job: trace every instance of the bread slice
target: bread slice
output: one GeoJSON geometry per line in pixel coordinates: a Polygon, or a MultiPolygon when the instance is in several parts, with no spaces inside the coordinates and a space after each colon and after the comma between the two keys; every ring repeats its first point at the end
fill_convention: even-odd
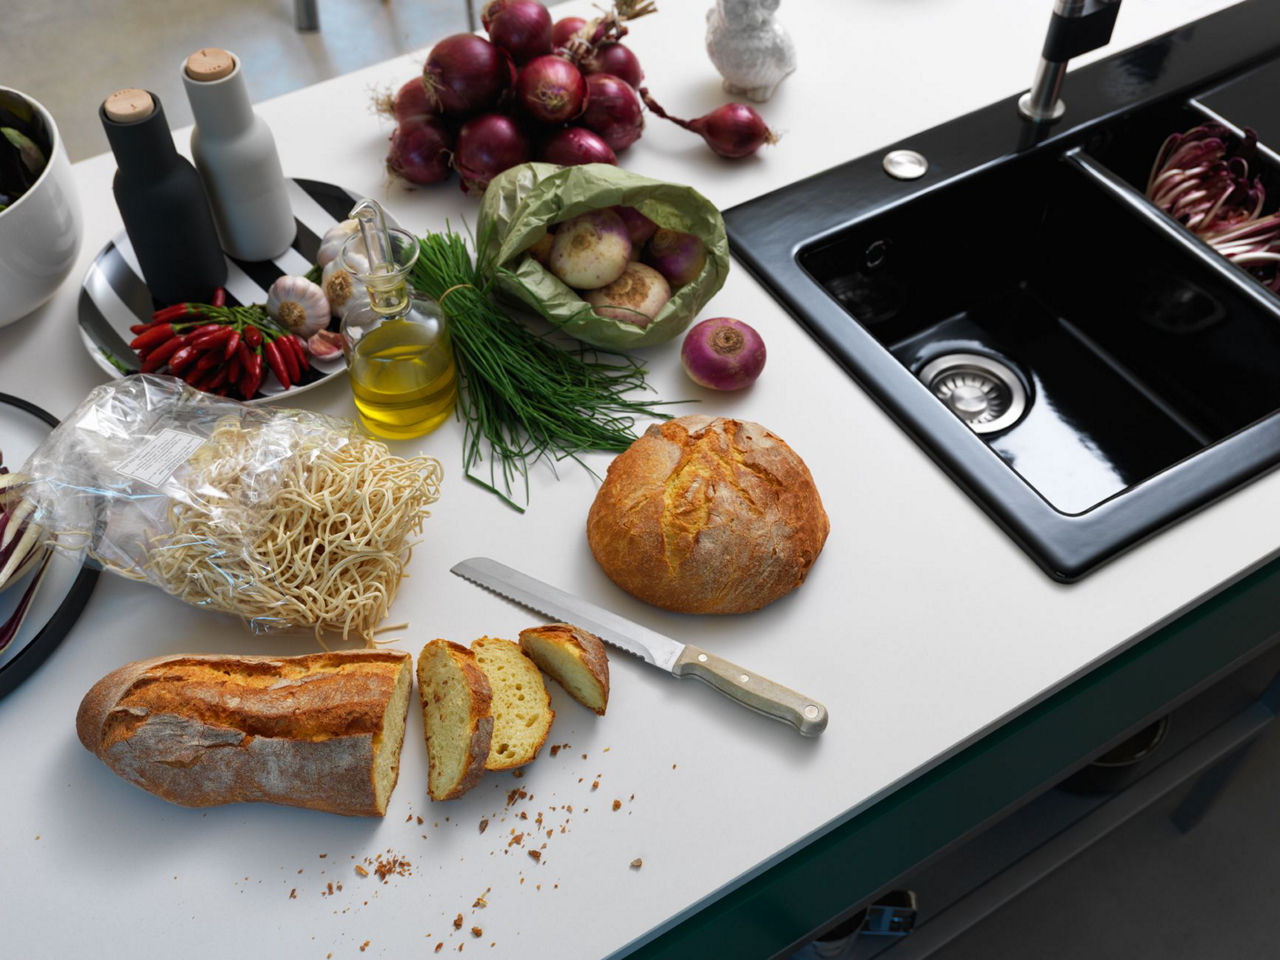
{"type": "Polygon", "coordinates": [[[391,651],[340,651],[291,657],[207,655],[169,656],[126,664],[99,680],[84,697],[75,722],[80,741],[121,777],[170,802],[194,808],[233,802],[272,802],[348,815],[383,816],[396,781],[411,689],[412,661],[408,654],[391,651]]]}
{"type": "Polygon", "coordinates": [[[550,706],[550,699],[537,666],[522,653],[518,645],[505,639],[483,637],[471,644],[471,650],[488,679],[493,692],[494,729],[486,765],[489,770],[509,769],[523,765],[534,759],[546,738],[554,716],[550,706]]]}
{"type": "Polygon", "coordinates": [[[483,775],[494,728],[491,686],[470,650],[458,644],[438,638],[424,647],[418,659],[417,671],[428,759],[428,793],[433,800],[448,800],[461,795],[474,786],[483,775]]]}
{"type": "Polygon", "coordinates": [[[599,715],[605,715],[609,694],[609,678],[608,661],[603,642],[593,634],[568,624],[555,623],[522,630],[518,639],[522,651],[578,701],[599,715]]]}

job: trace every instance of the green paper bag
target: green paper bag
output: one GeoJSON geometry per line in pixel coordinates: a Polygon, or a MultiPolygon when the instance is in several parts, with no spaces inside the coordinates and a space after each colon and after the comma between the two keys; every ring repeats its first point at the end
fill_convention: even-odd
{"type": "Polygon", "coordinates": [[[489,238],[489,255],[511,275],[498,275],[497,286],[573,336],[593,346],[619,351],[665,342],[681,334],[723,284],[729,269],[728,243],[719,209],[691,187],[650,179],[609,164],[590,164],[566,167],[543,163],[526,163],[510,168],[493,179],[485,190],[476,235],[489,238]],[[545,235],[548,227],[592,210],[619,205],[634,207],[661,227],[696,235],[707,250],[706,264],[696,279],[674,290],[670,299],[646,328],[598,316],[577,293],[524,252],[545,235]]]}

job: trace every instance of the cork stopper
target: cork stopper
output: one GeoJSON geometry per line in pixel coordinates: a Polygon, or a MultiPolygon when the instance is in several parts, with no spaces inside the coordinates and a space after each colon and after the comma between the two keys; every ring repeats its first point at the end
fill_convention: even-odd
{"type": "Polygon", "coordinates": [[[185,65],[185,71],[188,77],[195,81],[206,82],[222,79],[234,71],[236,64],[234,56],[225,50],[214,48],[203,48],[188,56],[185,65]]]}
{"type": "Polygon", "coordinates": [[[108,118],[116,122],[127,123],[144,120],[155,112],[155,104],[152,97],[147,91],[136,88],[126,88],[113,93],[104,101],[104,110],[108,118]]]}

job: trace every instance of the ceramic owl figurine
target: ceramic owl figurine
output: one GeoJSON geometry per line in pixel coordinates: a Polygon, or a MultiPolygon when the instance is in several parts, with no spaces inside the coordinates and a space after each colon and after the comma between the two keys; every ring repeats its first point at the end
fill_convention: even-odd
{"type": "Polygon", "coordinates": [[[781,81],[796,69],[796,55],[794,45],[786,29],[773,18],[781,0],[716,0],[716,6],[707,13],[708,26],[706,44],[711,61],[724,78],[724,88],[731,94],[744,95],[752,101],[763,102],[770,98],[781,81]]]}

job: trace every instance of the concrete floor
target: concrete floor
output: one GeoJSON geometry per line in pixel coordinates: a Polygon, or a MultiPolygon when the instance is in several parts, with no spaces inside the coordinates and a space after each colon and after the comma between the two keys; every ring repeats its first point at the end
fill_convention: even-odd
{"type": "Polygon", "coordinates": [[[97,113],[101,101],[116,89],[136,85],[159,95],[171,126],[188,125],[192,120],[178,71],[186,55],[203,46],[220,46],[240,56],[252,100],[258,101],[428,46],[436,38],[466,29],[466,0],[316,0],[321,30],[306,34],[295,29],[293,0],[213,0],[203,3],[173,0],[7,0],[0,23],[0,84],[26,92],[50,109],[63,135],[72,162],[108,149],[97,113]]]}

